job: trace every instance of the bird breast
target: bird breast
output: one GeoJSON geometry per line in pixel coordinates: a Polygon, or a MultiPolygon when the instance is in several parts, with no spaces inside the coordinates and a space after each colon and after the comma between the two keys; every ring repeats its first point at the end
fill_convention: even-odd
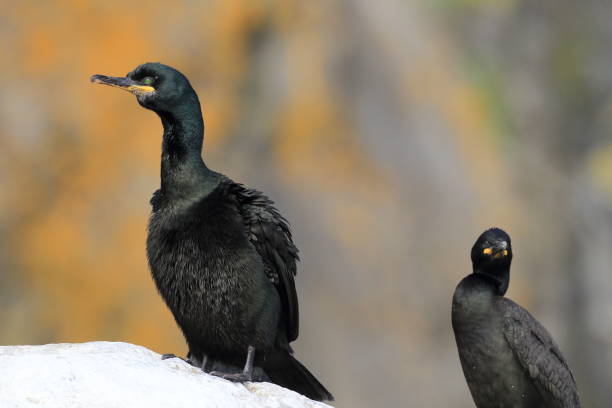
{"type": "Polygon", "coordinates": [[[236,313],[238,299],[246,299],[252,279],[263,267],[246,237],[243,227],[236,225],[234,214],[210,213],[199,211],[197,213],[176,215],[167,213],[162,210],[153,215],[150,222],[147,243],[147,250],[151,272],[159,290],[176,317],[193,313],[196,308],[202,313],[229,317],[236,313]]]}

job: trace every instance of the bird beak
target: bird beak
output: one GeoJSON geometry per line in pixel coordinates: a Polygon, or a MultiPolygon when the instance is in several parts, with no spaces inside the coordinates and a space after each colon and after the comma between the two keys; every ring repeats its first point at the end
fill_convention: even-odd
{"type": "Polygon", "coordinates": [[[493,259],[497,259],[508,256],[508,245],[506,241],[497,242],[494,246],[486,248],[483,250],[483,254],[488,255],[490,255],[493,259]]]}
{"type": "Polygon", "coordinates": [[[150,93],[155,91],[155,88],[150,86],[142,85],[126,77],[112,77],[101,75],[93,75],[91,78],[91,82],[96,83],[107,85],[120,88],[129,92],[135,95],[140,95],[150,93]]]}

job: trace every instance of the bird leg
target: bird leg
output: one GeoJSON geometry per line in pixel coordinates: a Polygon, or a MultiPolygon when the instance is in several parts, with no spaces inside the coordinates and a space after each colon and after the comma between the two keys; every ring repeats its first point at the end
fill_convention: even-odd
{"type": "Polygon", "coordinates": [[[201,360],[197,357],[190,351],[187,355],[187,360],[186,360],[189,364],[193,366],[201,369],[202,371],[207,372],[207,367],[209,362],[210,362],[207,354],[202,353],[201,356],[201,360]]]}
{"type": "Polygon", "coordinates": [[[207,355],[205,354],[204,354],[201,362],[200,367],[203,372],[207,372],[208,360],[209,360],[207,355]]]}
{"type": "Polygon", "coordinates": [[[210,372],[210,374],[233,382],[248,382],[252,381],[253,377],[253,367],[255,352],[255,348],[252,346],[248,346],[247,356],[244,368],[242,373],[226,373],[215,371],[210,372]]]}

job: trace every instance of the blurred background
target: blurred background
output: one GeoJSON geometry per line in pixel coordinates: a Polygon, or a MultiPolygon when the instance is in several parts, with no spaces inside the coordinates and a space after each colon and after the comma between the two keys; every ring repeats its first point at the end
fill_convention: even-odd
{"type": "Polygon", "coordinates": [[[573,367],[585,407],[608,407],[612,398],[612,84],[612,7],[600,0],[385,0],[310,0],[155,1],[60,0],[3,2],[0,28],[0,345],[101,340],[133,342],[163,353],[186,353],[184,340],[149,278],[144,245],[151,193],[158,187],[161,126],[156,115],[139,107],[132,95],[88,83],[90,74],[123,75],[144,61],[159,61],[176,67],[189,77],[203,103],[206,126],[204,159],[210,167],[269,195],[291,223],[302,258],[297,279],[301,310],[301,334],[295,345],[297,355],[336,396],[335,407],[473,407],[457,356],[450,320],[450,303],[456,283],[472,270],[468,253],[476,237],[487,227],[499,226],[511,233],[515,254],[509,296],[527,308],[552,332],[573,367]]]}

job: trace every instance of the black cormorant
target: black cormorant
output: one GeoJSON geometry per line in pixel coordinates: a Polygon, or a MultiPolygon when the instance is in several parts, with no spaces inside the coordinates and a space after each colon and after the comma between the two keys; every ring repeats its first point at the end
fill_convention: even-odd
{"type": "Polygon", "coordinates": [[[206,371],[216,367],[245,367],[240,373],[212,372],[232,381],[250,381],[254,379],[254,367],[265,372],[264,378],[316,400],[333,400],[332,394],[293,356],[289,343],[298,337],[298,303],[294,279],[299,252],[293,243],[288,223],[265,195],[258,191],[250,189],[207,167],[201,157],[204,127],[199,99],[186,77],[171,67],[157,63],[147,63],[137,67],[125,77],[92,76],[92,82],[118,87],[135,94],[140,105],[157,113],[163,125],[163,137],[161,161],[161,188],[154,193],[147,242],[147,254],[152,275],[160,293],[172,312],[188,343],[188,361],[206,371]]]}
{"type": "Polygon", "coordinates": [[[575,380],[561,351],[545,328],[527,311],[504,296],[508,288],[512,250],[510,238],[502,229],[491,228],[480,235],[471,251],[473,273],[462,280],[455,290],[452,306],[452,322],[462,368],[475,404],[479,408],[578,408],[580,404],[575,380]]]}

